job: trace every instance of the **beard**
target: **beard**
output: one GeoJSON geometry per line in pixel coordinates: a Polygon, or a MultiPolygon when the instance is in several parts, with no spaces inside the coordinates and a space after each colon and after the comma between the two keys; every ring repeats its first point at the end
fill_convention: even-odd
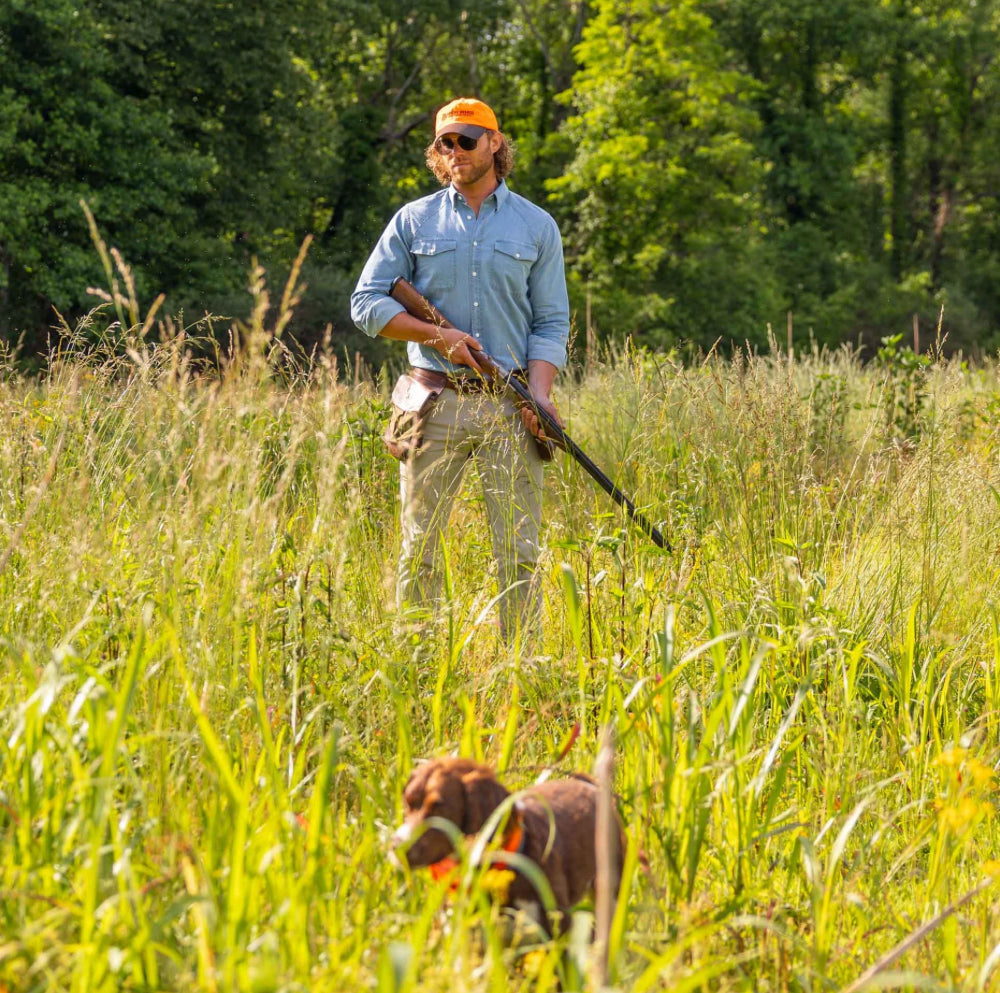
{"type": "Polygon", "coordinates": [[[472,185],[478,182],[485,176],[491,173],[494,168],[493,157],[491,153],[486,161],[479,162],[469,161],[457,165],[453,163],[451,167],[451,175],[454,180],[465,184],[472,185]]]}

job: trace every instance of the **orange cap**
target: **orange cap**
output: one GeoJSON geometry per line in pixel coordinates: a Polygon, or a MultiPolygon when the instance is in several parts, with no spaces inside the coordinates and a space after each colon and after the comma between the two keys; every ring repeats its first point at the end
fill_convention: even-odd
{"type": "Polygon", "coordinates": [[[457,133],[478,139],[485,130],[499,131],[497,119],[492,109],[480,100],[472,98],[459,98],[447,104],[438,111],[435,124],[435,137],[448,133],[457,133]]]}

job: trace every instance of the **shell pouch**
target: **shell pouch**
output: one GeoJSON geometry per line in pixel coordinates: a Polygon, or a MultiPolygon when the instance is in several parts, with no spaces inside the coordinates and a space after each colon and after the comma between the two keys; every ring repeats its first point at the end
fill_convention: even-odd
{"type": "Polygon", "coordinates": [[[444,387],[430,387],[419,382],[408,374],[404,374],[396,381],[391,398],[393,411],[382,439],[392,457],[404,461],[423,449],[423,431],[427,418],[444,387]]]}

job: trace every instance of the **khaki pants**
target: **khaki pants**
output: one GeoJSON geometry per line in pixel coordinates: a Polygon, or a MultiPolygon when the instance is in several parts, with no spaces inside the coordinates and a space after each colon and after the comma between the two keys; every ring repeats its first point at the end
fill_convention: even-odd
{"type": "Polygon", "coordinates": [[[543,464],[513,402],[480,394],[462,395],[446,388],[431,411],[424,430],[424,450],[400,465],[402,545],[397,584],[397,601],[400,608],[425,605],[434,608],[441,595],[440,543],[468,462],[474,459],[482,486],[500,589],[499,612],[501,634],[509,642],[520,632],[538,634],[541,601],[534,575],[538,558],[543,464]]]}

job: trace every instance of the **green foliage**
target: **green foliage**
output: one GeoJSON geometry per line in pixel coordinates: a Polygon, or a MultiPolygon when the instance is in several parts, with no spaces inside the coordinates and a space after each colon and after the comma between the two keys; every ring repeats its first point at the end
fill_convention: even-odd
{"type": "Polygon", "coordinates": [[[113,233],[114,243],[140,261],[139,283],[152,290],[187,278],[203,283],[215,260],[199,226],[192,198],[204,192],[209,161],[170,128],[171,109],[158,99],[121,94],[108,82],[115,69],[98,13],[89,5],[47,0],[37,3],[8,3],[0,13],[0,79],[4,88],[0,124],[0,330],[4,335],[52,321],[47,304],[69,311],[85,306],[87,286],[100,282],[100,267],[90,242],[80,199],[90,203],[113,233]]]}
{"type": "Polygon", "coordinates": [[[596,295],[599,324],[605,293],[611,302],[627,293],[633,322],[617,330],[645,334],[654,345],[682,338],[740,337],[760,330],[761,296],[767,296],[766,275],[751,273],[754,246],[759,243],[754,195],[757,168],[750,139],[756,124],[743,99],[749,91],[741,77],[724,69],[725,58],[710,21],[695,2],[673,4],[659,17],[659,6],[641,2],[596,4],[576,53],[582,66],[567,97],[576,109],[565,126],[577,152],[563,176],[549,183],[555,195],[573,205],[562,208],[574,217],[566,238],[574,268],[596,295]]]}
{"type": "Polygon", "coordinates": [[[918,316],[922,326],[935,325],[944,307],[943,345],[980,356],[998,347],[1000,146],[990,113],[1000,93],[1000,0],[914,4],[876,0],[596,0],[475,0],[471,3],[338,0],[281,0],[263,5],[191,0],[8,0],[0,11],[0,336],[30,357],[46,349],[56,307],[72,324],[90,305],[87,290],[100,276],[79,202],[89,203],[103,232],[129,258],[140,296],[166,293],[165,312],[248,318],[242,287],[258,262],[281,282],[306,237],[312,235],[307,296],[288,331],[307,351],[329,336],[335,351],[379,363],[386,354],[357,335],[349,319],[347,297],[372,243],[395,208],[436,187],[422,160],[435,108],[461,92],[492,101],[519,153],[512,185],[556,214],[564,233],[575,307],[604,338],[634,335],[650,347],[768,347],[767,326],[781,327],[791,311],[797,334],[828,345],[860,341],[868,354],[918,316]]]}
{"type": "Polygon", "coordinates": [[[876,365],[885,372],[886,380],[884,402],[886,432],[891,441],[911,441],[920,435],[927,398],[927,379],[931,360],[928,355],[916,355],[910,347],[900,347],[902,335],[885,337],[876,356],[876,365]]]}

